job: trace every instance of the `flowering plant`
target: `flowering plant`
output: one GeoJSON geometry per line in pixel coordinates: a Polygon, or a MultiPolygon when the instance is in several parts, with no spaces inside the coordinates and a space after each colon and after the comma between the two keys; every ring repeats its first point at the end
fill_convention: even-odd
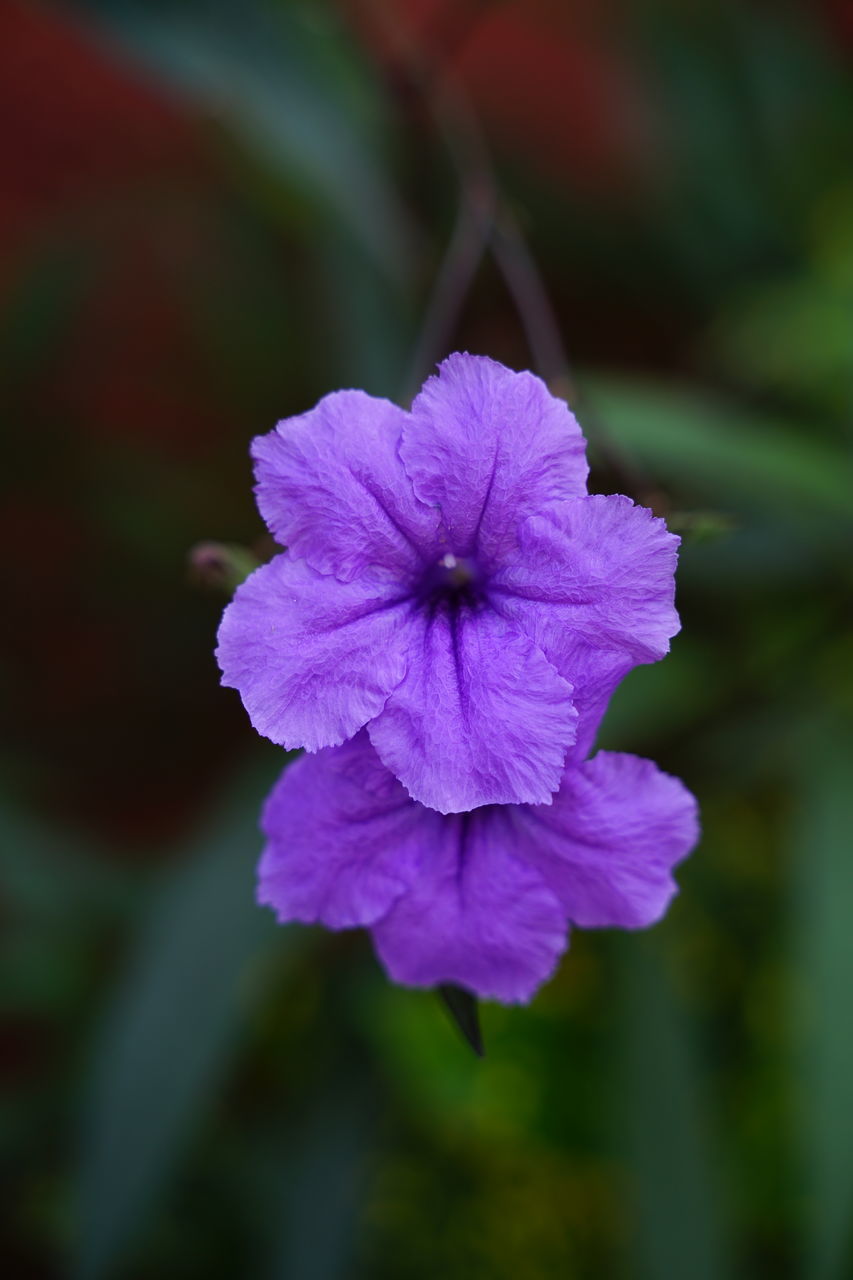
{"type": "Polygon", "coordinates": [[[691,849],[697,838],[696,803],[683,784],[636,756],[604,752],[567,768],[552,805],[487,805],[467,814],[443,815],[414,801],[381,762],[363,731],[343,746],[302,757],[285,770],[266,803],[261,824],[268,841],[259,867],[259,901],[274,908],[281,921],[319,922],[333,929],[361,926],[370,928],[380,958],[394,981],[419,987],[453,983],[481,996],[508,1002],[525,1001],[552,972],[567,942],[567,926],[639,928],[659,920],[676,890],[670,870],[691,849]]]}
{"type": "Polygon", "coordinates": [[[697,840],[696,804],[681,783],[634,756],[605,753],[586,759],[613,688],[634,665],[662,657],[679,625],[673,603],[677,540],[653,514],[622,496],[588,495],[584,439],[568,407],[530,373],[516,373],[482,356],[450,356],[416,397],[410,412],[357,391],[337,392],[253,442],[259,506],[275,538],[288,548],[242,583],[222,620],[217,653],[225,684],[238,688],[255,727],[279,744],[312,752],[287,770],[264,807],[259,897],[284,920],[318,921],[332,928],[368,926],[391,977],[412,985],[452,984],[501,1001],[524,1001],[551,972],[565,944],[568,925],[639,927],[660,918],[676,888],[669,873],[697,840]]]}
{"type": "Polygon", "coordinates": [[[620,496],[588,495],[584,439],[567,406],[530,373],[515,373],[489,359],[458,354],[446,359],[415,400],[410,413],[358,391],[334,392],[303,416],[285,420],[253,444],[259,507],[276,539],[288,549],[247,578],[223,616],[217,653],[225,684],[238,689],[256,729],[284,747],[315,750],[347,741],[364,726],[381,759],[414,799],[443,813],[465,812],[486,804],[547,803],[560,784],[568,751],[583,759],[614,686],[634,665],[662,657],[679,625],[673,602],[677,539],[649,511],[620,496]]]}

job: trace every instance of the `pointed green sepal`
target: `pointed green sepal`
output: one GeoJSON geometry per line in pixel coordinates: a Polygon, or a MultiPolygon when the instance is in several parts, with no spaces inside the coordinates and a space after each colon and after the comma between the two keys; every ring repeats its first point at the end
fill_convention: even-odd
{"type": "Polygon", "coordinates": [[[480,1024],[478,999],[465,989],[449,984],[442,984],[436,989],[450,1017],[467,1043],[478,1057],[485,1057],[485,1051],[480,1024]]]}

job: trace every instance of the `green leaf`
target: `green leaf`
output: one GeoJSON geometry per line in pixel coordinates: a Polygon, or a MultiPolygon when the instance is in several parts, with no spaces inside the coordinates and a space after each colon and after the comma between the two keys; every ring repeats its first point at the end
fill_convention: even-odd
{"type": "Polygon", "coordinates": [[[799,938],[799,985],[804,1003],[799,1026],[798,1065],[800,1131],[808,1200],[808,1215],[803,1274],[811,1280],[844,1280],[853,1264],[853,1230],[853,1020],[850,1016],[850,985],[853,972],[853,858],[850,835],[853,830],[853,749],[848,728],[834,731],[822,729],[816,742],[797,760],[800,794],[792,834],[795,879],[794,892],[799,938]]]}
{"type": "Polygon", "coordinates": [[[699,647],[690,636],[683,636],[665,662],[636,668],[620,683],[609,704],[597,738],[599,747],[611,750],[633,750],[654,754],[658,745],[679,733],[689,732],[692,725],[715,706],[724,688],[724,675],[715,659],[716,655],[699,647]]]}
{"type": "Polygon", "coordinates": [[[142,934],[134,961],[119,987],[97,1052],[92,1093],[84,1132],[80,1189],[80,1230],[76,1274],[91,1280],[106,1274],[157,1195],[162,1192],[199,1119],[213,1097],[232,1056],[251,970],[271,942],[293,946],[302,935],[276,932],[270,913],[257,907],[254,896],[254,865],[258,856],[257,811],[271,780],[267,770],[243,779],[215,817],[208,832],[165,888],[142,934]]]}
{"type": "Polygon", "coordinates": [[[618,939],[626,1003],[623,1029],[625,1040],[621,1057],[621,1083],[628,1163],[635,1189],[636,1233],[629,1245],[633,1262],[630,1274],[646,1280],[726,1280],[733,1274],[726,1231],[720,1214],[709,1132],[702,1120],[709,1114],[685,1012],[678,1004],[657,951],[659,940],[634,936],[618,939]]]}
{"type": "Polygon", "coordinates": [[[400,293],[373,265],[357,245],[341,237],[330,237],[318,244],[318,274],[322,292],[320,301],[327,319],[325,360],[333,360],[341,384],[361,387],[373,394],[398,400],[401,392],[400,371],[405,367],[414,337],[409,317],[402,313],[400,293]]]}
{"type": "Polygon", "coordinates": [[[277,1225],[270,1275],[284,1280],[330,1280],[351,1275],[353,1251],[365,1219],[366,1202],[371,1190],[372,1161],[377,1115],[381,1109],[377,1083],[351,1056],[341,1055],[345,1070],[324,1085],[296,1131],[288,1134],[281,1144],[287,1151],[279,1201],[274,1219],[277,1225]]]}
{"type": "MultiPolygon", "coordinates": [[[[703,493],[715,509],[723,496],[747,509],[785,510],[791,514],[853,524],[853,509],[850,498],[853,470],[844,454],[813,435],[716,399],[700,390],[667,387],[628,379],[596,377],[583,381],[584,398],[613,439],[640,459],[657,480],[703,493]]],[[[583,422],[583,405],[578,414],[583,422]]]]}
{"type": "Polygon", "coordinates": [[[39,921],[54,928],[81,915],[90,916],[95,912],[109,916],[121,916],[140,892],[140,878],[122,869],[65,830],[23,810],[0,794],[0,890],[7,912],[30,926],[39,921]]]}
{"type": "Polygon", "coordinates": [[[377,157],[376,114],[367,77],[360,75],[351,44],[340,38],[328,15],[301,13],[298,7],[273,6],[252,0],[233,6],[193,2],[151,4],[140,0],[92,0],[80,6],[134,58],[225,122],[247,146],[345,225],[379,266],[396,279],[405,276],[410,234],[403,209],[377,157]]]}

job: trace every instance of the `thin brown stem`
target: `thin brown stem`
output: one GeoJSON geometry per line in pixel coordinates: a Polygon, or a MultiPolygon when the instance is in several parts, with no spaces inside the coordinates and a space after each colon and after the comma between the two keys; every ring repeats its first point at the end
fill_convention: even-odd
{"type": "Polygon", "coordinates": [[[580,414],[585,432],[602,464],[621,488],[647,503],[652,495],[651,487],[641,468],[613,441],[607,429],[588,403],[583,403],[560,331],[559,323],[537,263],[510,210],[503,209],[494,227],[491,244],[493,256],[511,294],[528,342],[536,369],[554,394],[564,398],[580,414]]]}
{"type": "Polygon", "coordinates": [[[567,398],[572,398],[574,387],[567,354],[560,331],[559,323],[535,260],[512,214],[504,207],[495,225],[491,239],[492,254],[516,307],[537,371],[552,388],[561,385],[567,398]]]}
{"type": "MultiPolygon", "coordinates": [[[[409,389],[435,359],[446,352],[485,250],[489,250],[512,298],[530,349],[533,363],[553,392],[578,407],[578,391],[555,312],[533,255],[502,194],[483,132],[462,86],[443,64],[418,44],[400,22],[398,11],[392,14],[384,0],[364,0],[391,41],[404,72],[430,114],[459,178],[461,197],[459,218],[435,285],[410,370],[409,389]]],[[[652,491],[640,468],[618,447],[587,405],[583,411],[583,425],[595,453],[619,485],[631,494],[648,501],[652,491]]]]}
{"type": "Polygon", "coordinates": [[[451,341],[466,298],[488,246],[494,214],[490,191],[482,191],[475,199],[470,191],[464,197],[449,245],[439,270],[411,363],[404,396],[406,402],[410,401],[437,359],[445,353],[451,341]]]}

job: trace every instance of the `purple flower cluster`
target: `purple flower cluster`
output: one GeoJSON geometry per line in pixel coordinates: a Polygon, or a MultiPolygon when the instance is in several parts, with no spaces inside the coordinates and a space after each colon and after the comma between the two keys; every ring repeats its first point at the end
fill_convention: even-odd
{"type": "Polygon", "coordinates": [[[266,804],[259,895],[284,920],[320,921],[332,928],[368,926],[391,977],[414,986],[453,983],[504,1001],[526,1000],[551,971],[566,942],[567,925],[637,927],[659,919],[675,889],[670,870],[698,838],[695,803],[682,784],[635,757],[605,753],[586,759],[612,690],[633,666],[663,657],[679,625],[673,602],[677,539],[649,512],[621,496],[588,495],[584,439],[567,406],[530,373],[515,373],[486,358],[455,354],[428,380],[408,412],[358,391],[337,392],[254,442],[258,505],[274,537],[288,549],[247,578],[223,616],[217,653],[225,684],[238,689],[256,730],[283,746],[312,752],[287,770],[266,804]]]}

